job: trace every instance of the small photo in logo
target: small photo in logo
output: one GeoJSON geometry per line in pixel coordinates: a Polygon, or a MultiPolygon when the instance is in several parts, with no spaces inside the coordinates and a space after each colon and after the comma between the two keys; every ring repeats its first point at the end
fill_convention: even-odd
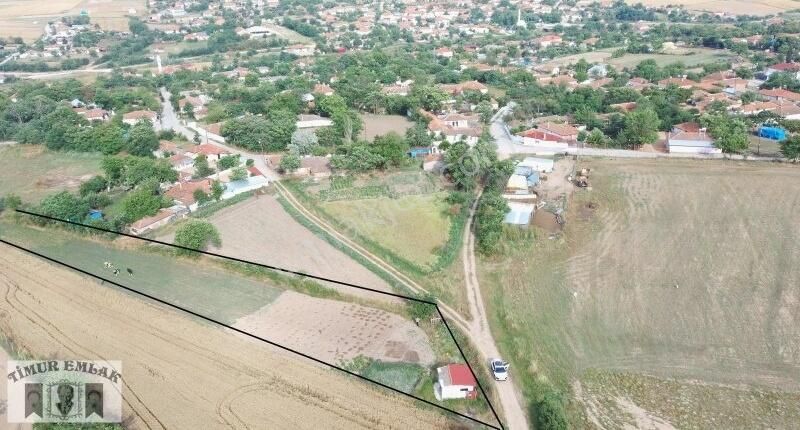
{"type": "Polygon", "coordinates": [[[50,407],[47,409],[52,418],[62,421],[68,420],[76,416],[80,416],[80,405],[76,400],[81,399],[81,394],[82,384],[68,381],[69,380],[62,380],[48,386],[49,396],[49,403],[50,407]]]}
{"type": "Polygon", "coordinates": [[[12,361],[8,362],[7,376],[8,390],[7,414],[9,423],[59,422],[64,423],[121,423],[122,385],[121,363],[116,361],[55,360],[41,361],[12,361]]]}
{"type": "Polygon", "coordinates": [[[43,416],[43,397],[42,393],[43,389],[42,384],[38,383],[24,383],[25,395],[25,417],[28,418],[41,419],[43,416]]]}

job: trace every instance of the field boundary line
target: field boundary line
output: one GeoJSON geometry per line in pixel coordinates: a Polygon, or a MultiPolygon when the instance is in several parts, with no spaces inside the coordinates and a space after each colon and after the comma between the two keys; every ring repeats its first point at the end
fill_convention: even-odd
{"type": "Polygon", "coordinates": [[[348,374],[406,396],[496,430],[506,430],[478,377],[473,368],[455,337],[438,303],[409,296],[382,291],[346,282],[308,274],[279,267],[259,263],[206,251],[198,250],[153,239],[146,238],[67,220],[57,218],[16,208],[16,212],[31,216],[71,225],[78,226],[171,247],[256,266],[304,277],[328,282],[434,306],[466,365],[469,369],[499,426],[490,424],[457,411],[453,410],[379,382],[285,346],[229,325],[191,310],[99,276],[61,261],[41,254],[16,244],[0,239],[0,243],[8,245],[89,276],[106,282],[147,298],[247,336],[348,374]]]}

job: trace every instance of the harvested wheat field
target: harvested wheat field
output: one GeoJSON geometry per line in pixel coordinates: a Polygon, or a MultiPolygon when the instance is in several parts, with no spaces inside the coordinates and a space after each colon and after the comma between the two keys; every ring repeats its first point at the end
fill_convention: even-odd
{"type": "Polygon", "coordinates": [[[407,362],[427,366],[434,363],[435,357],[425,333],[410,321],[397,315],[382,310],[339,301],[315,298],[294,292],[288,291],[281,294],[279,298],[256,312],[240,319],[233,325],[243,330],[269,339],[300,351],[313,351],[313,356],[333,364],[360,356],[364,356],[385,362],[407,362]]]}
{"type": "Polygon", "coordinates": [[[793,0],[625,0],[630,4],[641,3],[649,7],[682,6],[691,11],[710,12],[715,13],[719,12],[735,15],[768,15],[777,14],[798,8],[797,1],[793,0]]]}
{"type": "Polygon", "coordinates": [[[518,339],[501,349],[527,378],[545,377],[578,400],[584,418],[576,418],[576,427],[617,428],[649,422],[680,428],[795,428],[800,419],[800,265],[800,170],[797,166],[763,163],[681,160],[591,160],[582,160],[580,167],[590,167],[592,190],[576,190],[569,204],[562,238],[535,240],[509,251],[509,258],[481,262],[481,282],[489,286],[493,309],[504,338],[518,339]]]}
{"type": "Polygon", "coordinates": [[[29,42],[39,38],[48,22],[57,20],[65,16],[77,16],[82,13],[88,13],[92,24],[98,24],[103,30],[128,31],[128,15],[140,16],[146,13],[145,0],[54,0],[45,2],[32,0],[0,0],[0,37],[6,37],[19,36],[29,42]]]}
{"type": "MultiPolygon", "coordinates": [[[[261,195],[218,212],[208,219],[218,228],[222,241],[222,247],[213,251],[224,255],[284,268],[388,292],[392,289],[386,282],[351,258],[311,232],[292,218],[281,206],[273,196],[261,195]]],[[[324,285],[329,286],[343,293],[357,295],[370,299],[387,299],[391,297],[320,281],[324,285]]],[[[171,234],[158,239],[171,242],[171,234]]]]}
{"type": "Polygon", "coordinates": [[[35,357],[102,359],[122,360],[125,385],[123,408],[127,428],[273,428],[277,429],[358,428],[369,429],[448,428],[455,423],[431,410],[420,409],[412,400],[401,398],[264,344],[195,320],[162,305],[147,302],[0,243],[0,292],[4,299],[0,305],[0,325],[3,334],[28,355],[35,357]]]}

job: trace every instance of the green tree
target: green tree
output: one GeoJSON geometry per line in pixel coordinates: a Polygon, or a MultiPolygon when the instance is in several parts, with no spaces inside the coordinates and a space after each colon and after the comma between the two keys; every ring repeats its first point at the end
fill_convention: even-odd
{"type": "Polygon", "coordinates": [[[482,195],[476,212],[475,221],[475,232],[478,250],[482,253],[487,255],[492,254],[498,251],[502,234],[504,217],[509,210],[507,202],[500,192],[493,190],[487,190],[482,195]]]}
{"type": "Polygon", "coordinates": [[[79,196],[84,197],[90,194],[98,193],[103,191],[108,187],[108,183],[104,177],[98,175],[93,177],[89,180],[81,184],[79,190],[79,196]]]}
{"type": "Polygon", "coordinates": [[[152,153],[159,148],[159,142],[158,137],[153,128],[153,124],[148,120],[138,121],[131,129],[128,142],[127,141],[128,152],[133,155],[145,157],[146,156],[152,156],[152,153]]]}
{"type": "Polygon", "coordinates": [[[194,106],[190,103],[189,102],[185,103],[182,109],[182,113],[188,118],[193,119],[195,118],[194,110],[194,106]]]}
{"type": "Polygon", "coordinates": [[[233,155],[227,155],[222,157],[217,163],[218,168],[221,170],[226,170],[234,167],[239,165],[240,154],[235,154],[233,155]]]}
{"type": "Polygon", "coordinates": [[[447,151],[444,158],[446,169],[449,176],[458,189],[465,190],[474,190],[477,178],[480,174],[480,165],[478,159],[465,142],[460,141],[453,144],[447,151]]]}
{"type": "MultiPolygon", "coordinates": [[[[209,244],[217,247],[221,246],[221,241],[219,233],[211,223],[204,221],[194,220],[190,220],[182,225],[176,230],[174,243],[179,246],[195,250],[205,250],[209,244]]],[[[177,251],[181,254],[197,255],[189,250],[181,249],[177,251]]]]}
{"type": "Polygon", "coordinates": [[[553,391],[548,391],[543,395],[542,399],[535,404],[536,428],[542,430],[566,430],[568,426],[565,409],[560,395],[553,391]]]}
{"type": "Polygon", "coordinates": [[[485,100],[480,102],[477,106],[476,110],[480,116],[481,122],[485,124],[489,124],[493,115],[492,104],[485,100]]]}
{"type": "Polygon", "coordinates": [[[715,140],[714,145],[726,153],[739,153],[749,148],[748,129],[746,123],[740,119],[732,117],[724,113],[703,116],[700,122],[707,127],[709,133],[715,140]]]}
{"type": "Polygon", "coordinates": [[[432,138],[425,123],[417,122],[415,125],[407,129],[405,134],[405,138],[410,147],[427,147],[432,145],[432,138]]]}
{"type": "Polygon", "coordinates": [[[792,136],[780,143],[780,148],[781,152],[785,157],[793,162],[797,162],[800,158],[800,136],[792,136]]]}
{"type": "Polygon", "coordinates": [[[375,137],[373,144],[373,152],[383,158],[385,163],[383,167],[392,166],[397,167],[403,164],[403,162],[407,160],[409,147],[405,139],[394,132],[391,132],[385,135],[375,137]]]}
{"type": "Polygon", "coordinates": [[[222,183],[218,181],[213,181],[211,185],[211,190],[210,197],[217,201],[221,200],[221,198],[224,192],[224,187],[222,183]]]}
{"type": "Polygon", "coordinates": [[[291,143],[292,136],[296,129],[296,124],[297,118],[295,114],[287,110],[271,111],[268,116],[268,124],[266,132],[267,139],[267,149],[272,151],[283,150],[291,143]]]}
{"type": "Polygon", "coordinates": [[[197,205],[202,205],[208,202],[211,198],[211,197],[200,188],[198,188],[193,191],[193,196],[194,200],[199,204],[197,205]]]}
{"type": "Polygon", "coordinates": [[[40,204],[37,212],[44,215],[59,219],[77,222],[82,222],[88,213],[89,209],[89,205],[84,201],[78,197],[66,191],[64,191],[45,197],[40,204]]]}
{"type": "Polygon", "coordinates": [[[253,73],[248,73],[245,77],[244,82],[246,87],[257,87],[259,84],[259,78],[257,74],[253,73]]]}
{"type": "Polygon", "coordinates": [[[332,157],[331,162],[331,166],[338,169],[347,170],[357,172],[365,172],[377,169],[386,163],[385,159],[381,156],[371,151],[369,147],[364,144],[352,144],[344,149],[344,154],[337,154],[332,157]]]}
{"type": "Polygon", "coordinates": [[[586,138],[586,143],[592,146],[597,147],[604,147],[608,145],[608,139],[599,128],[593,128],[586,138]]]}
{"type": "Polygon", "coordinates": [[[619,137],[620,141],[623,145],[635,149],[642,145],[656,142],[658,138],[658,129],[660,125],[660,121],[657,114],[652,108],[647,107],[638,108],[625,116],[625,125],[619,137]]]}
{"type": "Polygon", "coordinates": [[[162,206],[162,199],[158,192],[158,185],[157,181],[151,180],[139,186],[125,197],[122,202],[122,217],[126,223],[131,223],[147,216],[155,215],[162,206]]]}
{"type": "Polygon", "coordinates": [[[318,144],[319,140],[317,134],[310,130],[301,129],[295,131],[292,135],[289,147],[290,152],[300,155],[312,154],[313,150],[318,144]]]}
{"type": "Polygon", "coordinates": [[[194,159],[193,163],[195,171],[194,177],[199,178],[206,177],[214,173],[214,169],[212,169],[209,165],[207,158],[205,154],[200,154],[194,159]]]}
{"type": "Polygon", "coordinates": [[[290,153],[283,156],[280,162],[279,167],[283,172],[290,173],[299,168],[301,164],[301,161],[299,156],[295,154],[290,153]]]}
{"type": "Polygon", "coordinates": [[[239,167],[234,167],[230,174],[230,180],[233,181],[239,181],[244,180],[248,178],[248,174],[247,170],[243,167],[239,166],[239,167]]]}

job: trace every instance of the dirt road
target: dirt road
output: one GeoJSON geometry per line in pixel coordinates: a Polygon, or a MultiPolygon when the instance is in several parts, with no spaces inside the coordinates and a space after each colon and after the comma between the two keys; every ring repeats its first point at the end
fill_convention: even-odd
{"type": "MultiPolygon", "coordinates": [[[[469,335],[473,342],[484,356],[485,361],[481,365],[486,365],[490,358],[500,357],[500,355],[490,329],[487,316],[482,297],[476,271],[475,256],[475,236],[472,227],[475,213],[482,190],[470,209],[470,213],[464,235],[464,247],[462,251],[462,257],[465,274],[468,302],[473,319],[470,323],[469,335]]],[[[514,387],[512,370],[512,375],[508,381],[496,382],[495,387],[500,399],[505,419],[506,428],[512,430],[529,428],[526,419],[519,393],[514,387]]]]}
{"type": "Polygon", "coordinates": [[[20,348],[36,357],[122,360],[124,382],[123,413],[127,428],[161,429],[166,428],[241,428],[314,429],[318,428],[363,429],[451,428],[454,422],[439,414],[422,408],[413,400],[397,396],[264,344],[193,319],[166,306],[143,300],[6,245],[0,245],[0,330],[20,348]]]}
{"type": "MultiPolygon", "coordinates": [[[[478,366],[487,364],[489,358],[500,356],[488,328],[488,324],[475,272],[474,253],[474,237],[471,233],[471,228],[465,232],[465,244],[464,255],[469,257],[470,264],[465,261],[465,269],[468,279],[473,278],[468,283],[468,293],[472,315],[482,315],[469,322],[453,309],[440,302],[439,307],[448,319],[458,326],[479,350],[485,360],[483,363],[473,363],[478,366]]],[[[329,224],[309,211],[284,187],[276,181],[276,188],[286,200],[312,222],[361,255],[391,275],[402,284],[415,293],[421,293],[426,292],[424,288],[381,259],[337,231],[329,224]]],[[[498,392],[501,400],[505,427],[510,430],[527,429],[528,425],[517,393],[511,383],[497,384],[498,392]]],[[[475,207],[472,207],[468,225],[472,223],[475,207]]]]}

